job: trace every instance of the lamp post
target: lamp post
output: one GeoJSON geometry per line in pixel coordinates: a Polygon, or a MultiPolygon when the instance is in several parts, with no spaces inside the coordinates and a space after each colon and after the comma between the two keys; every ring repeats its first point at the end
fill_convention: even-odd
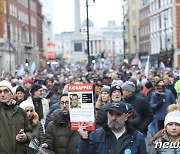
{"type": "Polygon", "coordinates": [[[9,59],[9,71],[11,75],[11,54],[10,43],[11,45],[10,38],[11,40],[10,35],[10,22],[7,22],[7,30],[8,40],[8,44],[10,45],[8,45],[9,59]]]}
{"type": "MultiPolygon", "coordinates": [[[[88,63],[89,67],[91,63],[90,61],[90,57],[89,44],[89,16],[88,9],[89,5],[88,4],[88,0],[86,0],[86,9],[87,21],[86,26],[87,24],[87,49],[88,59],[88,63]]],[[[93,3],[95,3],[95,0],[93,0],[93,3]]]]}
{"type": "Polygon", "coordinates": [[[9,0],[7,0],[6,3],[6,12],[7,10],[6,17],[7,29],[7,33],[8,45],[9,59],[9,72],[11,75],[11,51],[10,47],[11,43],[10,41],[11,37],[10,30],[10,26],[9,15],[10,17],[9,12],[9,2],[10,4],[9,0]]]}

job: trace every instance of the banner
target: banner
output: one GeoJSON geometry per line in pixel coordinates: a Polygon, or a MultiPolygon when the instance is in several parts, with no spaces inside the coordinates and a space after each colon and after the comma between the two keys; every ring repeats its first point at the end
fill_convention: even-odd
{"type": "Polygon", "coordinates": [[[87,127],[87,130],[90,131],[95,130],[94,110],[93,91],[93,85],[91,84],[71,84],[69,85],[68,86],[68,90],[69,108],[70,114],[71,130],[78,130],[79,126],[79,124],[83,124],[83,126],[87,127]]]}
{"type": "Polygon", "coordinates": [[[25,74],[25,72],[23,64],[21,64],[18,69],[17,72],[17,74],[15,74],[19,77],[26,75],[25,74]]]}

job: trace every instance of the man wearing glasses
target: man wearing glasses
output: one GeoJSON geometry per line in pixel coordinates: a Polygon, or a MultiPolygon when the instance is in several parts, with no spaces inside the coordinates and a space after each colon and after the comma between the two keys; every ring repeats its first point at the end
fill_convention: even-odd
{"type": "Polygon", "coordinates": [[[76,131],[72,131],[70,128],[70,122],[69,107],[68,94],[62,94],[60,98],[60,109],[55,110],[52,115],[52,120],[47,126],[45,134],[45,143],[43,144],[42,145],[43,148],[47,148],[53,151],[57,154],[76,154],[77,152],[78,143],[80,139],[80,136],[78,132],[76,131]]]}
{"type": "Polygon", "coordinates": [[[0,129],[0,153],[25,154],[27,153],[26,149],[26,145],[31,139],[31,129],[30,127],[28,118],[24,110],[23,110],[18,106],[13,98],[14,98],[14,90],[10,82],[3,80],[4,81],[0,81],[0,129]]]}

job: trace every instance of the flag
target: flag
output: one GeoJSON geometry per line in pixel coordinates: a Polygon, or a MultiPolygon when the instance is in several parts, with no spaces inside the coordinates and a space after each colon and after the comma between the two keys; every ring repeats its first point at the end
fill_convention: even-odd
{"type": "Polygon", "coordinates": [[[142,68],[142,64],[140,60],[138,62],[138,68],[141,69],[142,68]]]}
{"type": "Polygon", "coordinates": [[[160,68],[165,69],[165,66],[163,62],[161,60],[160,67],[160,68]]]}
{"type": "Polygon", "coordinates": [[[2,70],[1,77],[2,78],[4,78],[4,70],[2,70]]]}
{"type": "Polygon", "coordinates": [[[22,63],[19,67],[16,75],[20,77],[21,76],[25,75],[24,67],[22,63]]]}
{"type": "Polygon", "coordinates": [[[30,68],[30,74],[33,75],[36,68],[36,66],[35,62],[33,62],[30,68]]]}
{"type": "Polygon", "coordinates": [[[145,68],[144,73],[146,77],[148,77],[149,71],[149,61],[150,57],[148,56],[145,68]]]}
{"type": "Polygon", "coordinates": [[[51,63],[50,62],[50,67],[53,72],[55,69],[53,64],[51,63]]]}

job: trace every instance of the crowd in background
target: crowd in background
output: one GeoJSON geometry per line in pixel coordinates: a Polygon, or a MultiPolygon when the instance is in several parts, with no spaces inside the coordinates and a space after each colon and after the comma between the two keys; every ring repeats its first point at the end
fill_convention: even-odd
{"type": "MultiPolygon", "coordinates": [[[[70,67],[64,66],[55,70],[47,69],[39,70],[39,73],[30,74],[26,74],[20,77],[15,74],[1,77],[0,86],[3,87],[7,87],[14,91],[13,98],[16,102],[16,104],[26,111],[32,130],[32,137],[37,137],[41,146],[56,152],[57,153],[77,153],[78,142],[82,136],[83,130],[80,134],[76,131],[71,131],[69,125],[69,114],[68,99],[67,95],[68,91],[68,84],[74,84],[78,83],[83,84],[89,83],[93,84],[94,103],[96,128],[104,127],[108,123],[109,113],[109,108],[112,108],[112,102],[122,102],[127,103],[128,109],[127,111],[128,115],[127,119],[134,128],[143,134],[146,138],[149,131],[152,138],[148,146],[153,148],[153,144],[160,138],[164,138],[168,141],[173,138],[168,138],[167,127],[169,124],[178,126],[176,132],[178,137],[176,141],[180,141],[179,136],[180,138],[180,108],[178,104],[180,104],[180,70],[167,68],[162,69],[156,68],[150,68],[148,72],[148,76],[146,76],[143,69],[138,69],[138,67],[124,68],[126,67],[113,64],[104,64],[88,67],[79,63],[79,64],[70,67]],[[1,84],[5,80],[11,83],[13,89],[6,83],[1,84]],[[167,110],[172,104],[176,104],[176,106],[171,108],[168,114],[167,110]],[[68,135],[66,130],[67,126],[69,130],[68,135]],[[171,116],[176,118],[171,118],[171,116]]],[[[160,149],[149,148],[149,153],[162,152],[160,149]]],[[[31,147],[30,153],[35,153],[31,147]]],[[[80,153],[83,151],[80,145],[80,153]]],[[[178,153],[178,149],[174,149],[178,153]]]]}

